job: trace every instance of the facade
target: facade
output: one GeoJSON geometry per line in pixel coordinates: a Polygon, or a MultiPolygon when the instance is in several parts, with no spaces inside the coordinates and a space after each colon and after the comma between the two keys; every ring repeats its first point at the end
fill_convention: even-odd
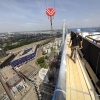
{"type": "Polygon", "coordinates": [[[47,50],[46,49],[46,47],[43,47],[43,51],[47,50]]]}
{"type": "Polygon", "coordinates": [[[53,46],[53,43],[51,43],[47,44],[51,47],[53,46]]]}
{"type": "Polygon", "coordinates": [[[51,48],[47,49],[47,53],[51,53],[51,49],[49,49],[51,48]]]}
{"type": "Polygon", "coordinates": [[[55,41],[53,42],[51,42],[47,44],[44,46],[43,45],[43,49],[42,49],[44,53],[51,53],[51,48],[56,49],[57,51],[58,47],[61,47],[61,41],[62,43],[61,38],[55,38],[55,41]]]}
{"type": "Polygon", "coordinates": [[[46,48],[44,49],[43,47],[43,52],[46,53],[51,53],[51,48],[46,48]]]}
{"type": "Polygon", "coordinates": [[[55,45],[54,44],[53,49],[58,49],[58,47],[59,46],[55,45]]]}

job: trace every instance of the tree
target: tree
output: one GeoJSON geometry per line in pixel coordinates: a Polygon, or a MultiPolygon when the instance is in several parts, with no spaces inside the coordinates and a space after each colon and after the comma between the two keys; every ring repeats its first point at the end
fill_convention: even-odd
{"type": "Polygon", "coordinates": [[[49,59],[49,57],[47,56],[45,56],[45,59],[49,59]]]}
{"type": "Polygon", "coordinates": [[[44,57],[45,56],[41,57],[38,59],[37,60],[38,64],[45,62],[44,61],[44,57]]]}

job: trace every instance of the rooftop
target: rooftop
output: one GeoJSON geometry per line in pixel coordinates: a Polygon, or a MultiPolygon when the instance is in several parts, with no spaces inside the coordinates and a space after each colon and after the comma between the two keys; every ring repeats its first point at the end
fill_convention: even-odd
{"type": "Polygon", "coordinates": [[[24,74],[24,75],[28,77],[29,75],[35,71],[34,67],[31,66],[31,65],[28,65],[24,66],[20,68],[20,72],[24,74]]]}
{"type": "Polygon", "coordinates": [[[4,88],[1,83],[0,81],[0,100],[6,100],[6,99],[9,100],[10,100],[4,88]],[[7,98],[8,98],[9,99],[7,99],[7,98]]]}
{"type": "Polygon", "coordinates": [[[54,92],[52,100],[99,100],[99,98],[96,90],[93,83],[92,82],[90,77],[90,73],[88,73],[86,66],[84,66],[86,62],[84,63],[82,59],[80,57],[77,51],[77,59],[75,64],[74,62],[70,57],[71,52],[71,48],[67,45],[69,45],[70,37],[70,36],[71,35],[67,34],[65,39],[63,40],[62,45],[61,62],[60,67],[58,80],[56,84],[55,92],[54,92]]]}
{"type": "Polygon", "coordinates": [[[30,46],[31,49],[32,47],[32,50],[31,50],[25,54],[23,54],[25,50],[30,49],[28,48],[27,48],[21,51],[15,58],[14,60],[13,58],[13,61],[19,59],[32,53],[33,53],[36,48],[36,45],[31,46],[33,47],[30,46]]]}
{"type": "Polygon", "coordinates": [[[8,67],[3,67],[5,68],[1,69],[1,71],[0,71],[4,79],[7,81],[11,79],[17,75],[17,73],[10,67],[12,66],[6,66],[8,67]]]}
{"type": "Polygon", "coordinates": [[[12,87],[14,84],[14,86],[18,84],[21,80],[21,78],[17,75],[13,77],[7,81],[7,85],[10,87],[12,87]]]}
{"type": "Polygon", "coordinates": [[[0,98],[5,92],[5,91],[0,81],[0,98]]]}
{"type": "Polygon", "coordinates": [[[66,99],[69,100],[78,100],[79,97],[80,99],[81,100],[99,100],[98,95],[96,98],[96,94],[97,94],[95,90],[92,82],[88,73],[86,69],[83,65],[84,65],[79,56],[77,52],[77,59],[75,64],[72,59],[70,59],[71,50],[68,46],[70,39],[68,34],[67,37],[67,43],[66,41],[67,45],[67,50],[66,48],[67,52],[67,56],[66,59],[67,63],[66,70],[67,68],[66,79],[66,99]]]}

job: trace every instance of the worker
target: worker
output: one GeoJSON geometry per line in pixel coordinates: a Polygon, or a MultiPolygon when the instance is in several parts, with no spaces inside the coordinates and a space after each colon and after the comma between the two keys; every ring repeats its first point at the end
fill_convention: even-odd
{"type": "Polygon", "coordinates": [[[70,58],[72,59],[74,55],[74,59],[73,60],[75,64],[76,62],[76,55],[77,49],[82,48],[82,37],[78,35],[80,34],[76,32],[75,34],[71,35],[71,36],[70,40],[69,45],[71,48],[71,54],[70,58]],[[71,47],[70,45],[71,43],[71,47]]]}

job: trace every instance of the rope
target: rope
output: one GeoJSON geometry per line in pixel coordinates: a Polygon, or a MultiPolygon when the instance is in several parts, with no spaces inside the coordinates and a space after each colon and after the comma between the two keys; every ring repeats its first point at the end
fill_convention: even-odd
{"type": "MultiPolygon", "coordinates": [[[[54,1],[54,9],[55,7],[55,0],[54,1]]],[[[54,15],[53,18],[54,20],[54,15]]]]}
{"type": "Polygon", "coordinates": [[[45,5],[47,9],[47,7],[46,0],[45,1],[45,5]]]}
{"type": "MultiPolygon", "coordinates": [[[[47,5],[46,0],[45,0],[45,5],[47,9],[47,5]]],[[[54,9],[55,7],[55,0],[54,1],[54,9]]]]}
{"type": "Polygon", "coordinates": [[[54,1],[54,9],[55,7],[55,0],[54,1]]]}
{"type": "Polygon", "coordinates": [[[52,34],[53,32],[52,21],[52,17],[50,17],[51,29],[52,34]]]}

